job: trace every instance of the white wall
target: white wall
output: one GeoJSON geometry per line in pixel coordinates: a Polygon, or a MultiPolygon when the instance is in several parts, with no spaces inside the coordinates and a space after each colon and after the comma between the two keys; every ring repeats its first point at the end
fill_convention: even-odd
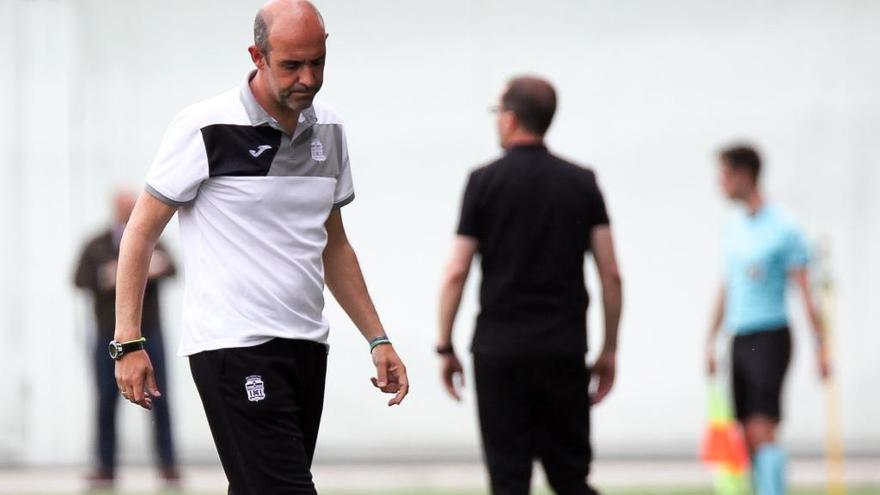
{"type": "MultiPolygon", "coordinates": [[[[17,229],[19,222],[13,213],[13,208],[17,203],[14,193],[15,189],[9,186],[19,180],[19,168],[15,166],[18,151],[14,145],[18,136],[15,117],[17,113],[17,104],[15,94],[18,88],[16,72],[4,69],[0,74],[0,171],[4,178],[0,200],[0,232],[4,233],[4,240],[0,245],[0,273],[4,274],[0,279],[0,315],[3,329],[0,333],[0,362],[4,363],[3,369],[19,369],[14,350],[20,343],[16,330],[19,326],[19,315],[16,310],[17,288],[13,281],[18,279],[16,259],[19,255],[17,242],[10,242],[18,237],[17,229]]],[[[11,458],[20,437],[20,415],[14,407],[2,407],[0,411],[0,457],[11,458]]],[[[11,3],[0,3],[0,46],[12,47],[16,38],[15,21],[16,6],[11,3]]],[[[13,67],[17,60],[15,50],[3,48],[0,52],[0,66],[13,67]]],[[[13,380],[14,394],[18,397],[20,378],[16,372],[13,380]]]]}
{"type": "MultiPolygon", "coordinates": [[[[414,388],[404,407],[388,410],[367,381],[371,368],[366,347],[334,302],[327,307],[334,330],[319,458],[476,456],[478,446],[472,395],[460,406],[446,399],[439,384],[433,347],[439,274],[454,226],[463,182],[469,169],[498,155],[489,107],[508,76],[525,71],[544,74],[557,84],[561,105],[549,145],[561,155],[595,166],[609,202],[625,277],[626,297],[617,388],[594,415],[598,455],[691,454],[703,426],[704,383],[700,353],[720,264],[718,232],[729,210],[718,197],[712,153],[731,138],[753,138],[766,153],[768,193],[794,210],[812,237],[830,239],[838,300],[836,332],[846,442],[850,451],[880,453],[880,401],[872,391],[880,371],[875,358],[880,342],[877,305],[880,240],[878,145],[880,68],[876,63],[880,5],[853,1],[766,4],[759,2],[631,2],[625,5],[578,1],[346,2],[321,2],[331,37],[323,97],[347,119],[358,200],[343,211],[378,308],[410,370],[414,388]]],[[[8,0],[0,4],[0,147],[3,244],[0,313],[0,351],[6,384],[15,399],[0,404],[0,462],[44,464],[82,462],[90,453],[92,387],[87,369],[88,309],[69,284],[79,242],[107,222],[108,195],[118,183],[140,185],[166,125],[180,107],[238,84],[250,66],[246,51],[256,1],[8,0]]],[[[823,394],[815,375],[804,318],[797,316],[796,355],[786,393],[786,440],[799,452],[816,452],[823,442],[823,394]]],[[[191,461],[215,460],[209,433],[184,360],[171,359],[171,393],[181,454],[191,461]]],[[[149,447],[145,414],[125,406],[124,457],[145,460],[149,447]]],[[[465,350],[477,308],[474,276],[458,324],[457,344],[465,350]]],[[[179,334],[180,282],[165,290],[167,332],[172,343],[179,334]]],[[[165,236],[179,254],[175,223],[165,236]]],[[[598,296],[590,317],[598,330],[598,296]]]]}

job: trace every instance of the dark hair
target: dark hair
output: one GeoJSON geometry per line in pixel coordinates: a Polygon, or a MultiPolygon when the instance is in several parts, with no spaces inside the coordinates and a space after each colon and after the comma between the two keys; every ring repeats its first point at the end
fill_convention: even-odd
{"type": "Polygon", "coordinates": [[[752,146],[746,145],[735,145],[723,149],[718,153],[723,163],[735,170],[746,171],[756,182],[760,175],[761,167],[761,160],[759,154],[752,146]]]}
{"type": "Polygon", "coordinates": [[[519,120],[522,127],[531,132],[541,135],[545,134],[551,123],[556,109],[556,93],[551,83],[536,77],[517,77],[510,81],[501,101],[503,108],[513,112],[519,120]]]}
{"type": "Polygon", "coordinates": [[[262,9],[256,14],[254,25],[254,43],[260,51],[262,53],[267,57],[270,49],[268,38],[269,30],[262,9]]]}

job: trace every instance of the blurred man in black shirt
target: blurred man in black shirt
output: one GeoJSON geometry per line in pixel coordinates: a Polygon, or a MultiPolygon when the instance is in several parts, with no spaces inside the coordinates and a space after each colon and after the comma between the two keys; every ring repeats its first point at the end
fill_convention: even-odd
{"type": "MultiPolygon", "coordinates": [[[[114,225],[90,240],[81,253],[75,275],[75,285],[79,288],[88,290],[93,296],[96,330],[92,354],[98,395],[96,433],[98,466],[87,478],[96,485],[111,485],[115,477],[116,457],[116,405],[119,394],[114,373],[114,361],[108,357],[108,343],[114,338],[115,320],[116,268],[122,234],[134,206],[136,198],[130,191],[118,191],[114,197],[114,225]]],[[[176,270],[172,260],[163,246],[159,243],[150,264],[149,279],[145,290],[142,331],[157,374],[157,380],[167,388],[165,380],[164,351],[160,321],[159,300],[159,284],[161,279],[175,275],[176,270]]],[[[173,444],[167,393],[157,402],[153,411],[155,424],[156,444],[162,478],[173,483],[179,479],[173,444]]]]}
{"type": "Polygon", "coordinates": [[[459,226],[450,261],[446,268],[441,296],[440,333],[437,350],[442,357],[442,378],[449,393],[457,400],[463,372],[452,345],[453,324],[472,259],[479,252],[482,268],[481,307],[472,344],[479,415],[485,455],[494,495],[528,494],[533,459],[541,460],[551,487],[559,495],[597,494],[587,483],[591,456],[588,409],[608,395],[614,380],[617,333],[622,301],[621,286],[606,208],[593,172],[550,154],[543,141],[556,110],[556,94],[550,83],[535,77],[518,77],[509,82],[495,111],[501,144],[506,153],[502,158],[471,173],[465,190],[459,226]],[[592,369],[598,383],[592,399],[589,394],[590,376],[584,357],[587,351],[586,312],[589,301],[584,278],[584,256],[592,251],[602,285],[605,325],[604,347],[592,369]]]}

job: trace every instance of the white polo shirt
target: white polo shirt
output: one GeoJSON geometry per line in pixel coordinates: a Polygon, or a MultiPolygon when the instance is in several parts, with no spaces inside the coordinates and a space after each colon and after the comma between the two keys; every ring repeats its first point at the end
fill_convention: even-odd
{"type": "Polygon", "coordinates": [[[146,191],[164,202],[178,207],[185,276],[182,337],[178,353],[185,356],[207,350],[258,345],[276,337],[310,340],[326,344],[329,326],[323,315],[324,274],[322,256],[327,239],[325,223],[332,208],[340,207],[354,200],[345,133],[342,123],[331,109],[318,102],[301,114],[295,133],[291,137],[260,107],[249,87],[252,72],[240,87],[182,110],[167,129],[157,156],[147,176],[146,191]]]}

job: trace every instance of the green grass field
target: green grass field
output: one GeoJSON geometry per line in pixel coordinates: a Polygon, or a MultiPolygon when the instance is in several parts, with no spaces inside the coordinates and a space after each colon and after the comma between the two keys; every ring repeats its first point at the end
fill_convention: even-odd
{"type": "MultiPolygon", "coordinates": [[[[607,490],[602,491],[602,495],[713,495],[713,491],[709,488],[690,487],[692,488],[629,489],[607,490]]],[[[487,495],[487,491],[441,491],[427,490],[421,491],[402,490],[390,492],[384,491],[381,495],[487,495]]],[[[863,488],[851,488],[847,490],[847,495],[880,495],[880,487],[867,487],[863,488]]],[[[788,495],[826,495],[825,489],[794,489],[788,495]]],[[[326,492],[326,495],[379,495],[379,492],[356,491],[335,492],[326,492]]],[[[534,492],[534,495],[552,495],[549,491],[534,492]]]]}
{"type": "MultiPolygon", "coordinates": [[[[322,491],[321,495],[488,495],[485,490],[425,490],[401,489],[389,491],[322,491]]],[[[713,491],[709,488],[690,487],[688,488],[664,488],[652,489],[648,488],[630,489],[620,489],[602,490],[603,495],[713,495],[713,491]]],[[[135,493],[124,492],[124,495],[220,495],[216,493],[200,492],[179,492],[163,491],[165,492],[135,493]]],[[[880,495],[880,486],[876,487],[867,487],[847,488],[847,495],[880,495]]],[[[826,495],[826,490],[819,488],[803,488],[790,490],[789,495],[826,495]]],[[[533,495],[551,495],[550,491],[536,491],[533,495]]],[[[110,495],[112,492],[90,492],[90,495],[110,495]]],[[[53,494],[35,492],[27,495],[55,495],[53,494]]]]}
{"type": "MultiPolygon", "coordinates": [[[[602,495],[713,495],[713,491],[709,488],[692,488],[631,489],[603,490],[602,495]]],[[[384,491],[381,495],[487,495],[487,491],[442,491],[426,490],[422,491],[403,490],[390,492],[384,491]]],[[[880,487],[867,487],[863,488],[851,488],[846,491],[847,495],[880,495],[880,487]]],[[[794,489],[788,495],[825,495],[826,491],[822,489],[794,489]]],[[[335,492],[326,492],[326,495],[379,495],[379,492],[356,491],[335,492]]],[[[534,492],[534,495],[552,495],[549,491],[534,492]]]]}

